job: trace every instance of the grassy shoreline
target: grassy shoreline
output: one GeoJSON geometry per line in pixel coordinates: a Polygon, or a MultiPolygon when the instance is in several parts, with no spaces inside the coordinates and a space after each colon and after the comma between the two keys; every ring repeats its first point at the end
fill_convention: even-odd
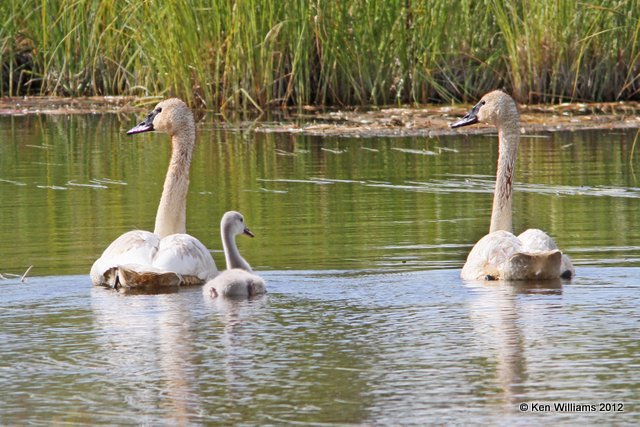
{"type": "Polygon", "coordinates": [[[153,1],[57,0],[7,0],[0,3],[0,97],[34,94],[68,96],[180,96],[194,106],[226,110],[269,109],[284,106],[359,106],[465,102],[473,101],[492,88],[505,88],[521,103],[595,102],[640,100],[640,0],[596,0],[591,2],[542,0],[428,1],[396,0],[355,0],[350,2],[269,0],[157,2],[153,1]]]}

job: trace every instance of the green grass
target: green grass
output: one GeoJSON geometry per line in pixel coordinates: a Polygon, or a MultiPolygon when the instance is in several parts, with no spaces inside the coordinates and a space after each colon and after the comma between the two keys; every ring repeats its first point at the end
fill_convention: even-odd
{"type": "Polygon", "coordinates": [[[469,101],[494,88],[505,88],[521,102],[606,101],[640,100],[640,0],[613,1],[541,0],[456,0],[358,0],[344,1],[322,0],[155,1],[145,0],[3,0],[0,5],[0,97],[30,94],[77,96],[94,95],[179,96],[198,106],[236,110],[298,105],[380,105],[437,102],[469,101]]]}

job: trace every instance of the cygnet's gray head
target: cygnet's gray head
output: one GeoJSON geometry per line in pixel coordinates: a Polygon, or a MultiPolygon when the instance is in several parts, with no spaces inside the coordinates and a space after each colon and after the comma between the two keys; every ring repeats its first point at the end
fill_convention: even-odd
{"type": "Polygon", "coordinates": [[[254,238],[254,235],[249,229],[245,223],[244,218],[242,214],[236,211],[227,211],[223,216],[221,220],[221,229],[228,232],[234,236],[244,234],[254,238]]]}

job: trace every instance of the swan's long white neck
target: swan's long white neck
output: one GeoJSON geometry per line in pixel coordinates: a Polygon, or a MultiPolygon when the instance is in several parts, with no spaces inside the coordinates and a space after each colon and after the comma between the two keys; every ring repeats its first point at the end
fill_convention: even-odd
{"type": "Polygon", "coordinates": [[[230,224],[222,224],[221,233],[222,240],[227,268],[228,270],[236,268],[242,269],[249,272],[253,272],[252,268],[244,258],[240,254],[235,241],[235,237],[232,232],[230,224]]]}
{"type": "Polygon", "coordinates": [[[189,173],[195,139],[195,129],[187,128],[172,136],[172,154],[164,185],[162,194],[156,217],[154,233],[161,238],[178,233],[186,233],[186,208],[189,183],[189,173]]]}
{"type": "Polygon", "coordinates": [[[490,229],[490,233],[499,230],[513,231],[512,220],[512,193],[513,182],[515,175],[515,166],[517,155],[517,151],[520,137],[519,130],[519,121],[517,116],[506,118],[503,123],[498,125],[499,135],[499,155],[497,165],[497,173],[495,187],[490,229]]]}

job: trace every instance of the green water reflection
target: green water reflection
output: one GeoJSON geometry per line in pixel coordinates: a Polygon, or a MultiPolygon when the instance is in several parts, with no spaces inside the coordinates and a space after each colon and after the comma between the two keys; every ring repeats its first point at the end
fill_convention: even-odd
{"type": "MultiPolygon", "coordinates": [[[[212,249],[218,266],[224,266],[217,226],[224,211],[234,209],[243,212],[257,238],[239,240],[240,249],[257,269],[361,269],[390,270],[460,268],[472,243],[487,232],[497,151],[495,136],[423,138],[344,138],[220,131],[206,119],[199,126],[199,144],[194,159],[188,205],[188,231],[212,249]]],[[[168,160],[169,142],[165,135],[124,136],[124,130],[138,119],[134,116],[98,115],[75,116],[28,116],[0,117],[0,273],[20,273],[33,264],[32,275],[87,274],[92,263],[115,237],[132,228],[152,229],[168,160]]],[[[547,230],[578,265],[640,265],[639,186],[632,165],[639,169],[638,161],[629,162],[635,130],[545,134],[523,138],[517,167],[514,224],[516,231],[533,226],[547,230]]]]}

